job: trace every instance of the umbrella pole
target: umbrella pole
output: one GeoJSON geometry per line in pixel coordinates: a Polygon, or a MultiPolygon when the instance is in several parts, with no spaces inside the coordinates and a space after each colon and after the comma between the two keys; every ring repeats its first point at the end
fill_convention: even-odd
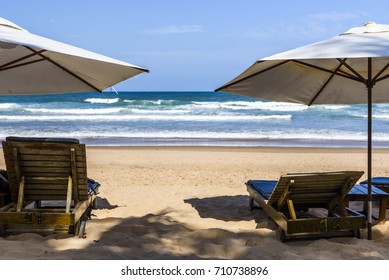
{"type": "Polygon", "coordinates": [[[372,240],[372,90],[373,86],[372,79],[372,59],[368,57],[368,79],[366,83],[368,92],[368,165],[367,169],[368,181],[368,187],[367,208],[367,226],[368,240],[372,240]]]}

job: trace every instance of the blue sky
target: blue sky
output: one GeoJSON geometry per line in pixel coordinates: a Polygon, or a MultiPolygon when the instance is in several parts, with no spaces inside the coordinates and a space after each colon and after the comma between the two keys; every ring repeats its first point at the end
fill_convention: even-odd
{"type": "Polygon", "coordinates": [[[10,20],[33,33],[80,47],[150,69],[150,73],[141,74],[115,86],[117,91],[212,91],[230,80],[247,68],[256,60],[269,55],[331,37],[369,21],[385,24],[389,24],[389,1],[334,0],[318,1],[297,1],[275,0],[271,1],[249,0],[113,0],[106,1],[94,0],[39,1],[21,0],[19,1],[2,1],[1,17],[10,20]]]}

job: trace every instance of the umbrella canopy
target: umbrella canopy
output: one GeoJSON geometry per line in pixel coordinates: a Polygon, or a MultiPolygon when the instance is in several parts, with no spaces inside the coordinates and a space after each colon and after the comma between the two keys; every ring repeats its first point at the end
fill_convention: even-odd
{"type": "Polygon", "coordinates": [[[368,22],[364,27],[353,28],[335,37],[309,45],[261,59],[237,77],[217,90],[230,92],[247,96],[278,101],[301,103],[309,105],[316,104],[350,104],[367,103],[366,83],[368,79],[368,69],[367,58],[373,58],[372,76],[375,83],[374,90],[373,103],[389,102],[388,90],[389,80],[385,79],[389,72],[388,66],[389,60],[389,25],[382,25],[368,22]]]}
{"type": "Polygon", "coordinates": [[[101,91],[111,86],[143,72],[148,72],[148,70],[131,64],[76,47],[33,34],[13,23],[0,17],[0,94],[33,94],[56,93],[89,92],[101,91]]]}
{"type": "Polygon", "coordinates": [[[367,169],[368,177],[368,238],[371,239],[371,216],[372,210],[371,181],[372,119],[372,103],[380,103],[389,102],[389,37],[389,25],[384,25],[368,22],[362,27],[353,28],[335,37],[312,44],[264,58],[258,61],[237,77],[216,90],[228,92],[251,97],[277,101],[299,103],[308,105],[317,104],[355,104],[368,103],[368,165],[367,169]]]}

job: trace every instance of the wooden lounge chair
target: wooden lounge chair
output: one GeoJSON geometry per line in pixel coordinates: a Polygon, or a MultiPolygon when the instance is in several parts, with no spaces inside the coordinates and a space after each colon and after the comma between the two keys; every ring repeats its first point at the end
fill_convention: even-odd
{"type": "Polygon", "coordinates": [[[88,183],[85,145],[79,143],[78,139],[32,138],[8,137],[2,143],[12,202],[0,208],[0,229],[3,233],[34,232],[45,234],[50,233],[67,232],[83,238],[85,230],[85,223],[90,216],[91,210],[95,205],[96,194],[98,190],[88,191],[88,183]]]}
{"type": "Polygon", "coordinates": [[[250,208],[254,209],[254,201],[277,223],[280,229],[280,238],[283,242],[289,239],[315,237],[354,236],[359,237],[359,233],[360,229],[365,227],[366,223],[365,217],[359,213],[346,207],[346,196],[355,183],[359,180],[363,173],[358,171],[345,171],[343,172],[301,173],[291,173],[281,176],[278,181],[268,180],[250,180],[246,182],[247,189],[250,197],[250,208]],[[311,208],[322,208],[326,214],[318,217],[312,216],[307,210],[311,208]]]}

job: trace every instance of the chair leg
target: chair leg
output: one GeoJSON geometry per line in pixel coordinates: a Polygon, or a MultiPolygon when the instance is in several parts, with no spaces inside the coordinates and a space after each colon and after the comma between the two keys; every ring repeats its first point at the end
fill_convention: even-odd
{"type": "Polygon", "coordinates": [[[97,198],[94,198],[92,204],[92,209],[97,209],[97,198]]]}
{"type": "Polygon", "coordinates": [[[380,202],[379,213],[379,221],[381,224],[385,223],[386,219],[386,211],[387,203],[387,199],[388,198],[385,197],[381,198],[380,202]]]}
{"type": "Polygon", "coordinates": [[[361,229],[355,229],[354,232],[354,236],[359,239],[362,239],[363,237],[363,233],[362,235],[361,229]]]}
{"type": "Polygon", "coordinates": [[[277,232],[276,233],[279,238],[280,241],[284,243],[285,241],[286,243],[286,233],[282,228],[278,228],[277,232]]]}
{"type": "Polygon", "coordinates": [[[78,233],[78,238],[84,238],[85,236],[86,220],[80,220],[80,223],[78,233]]]}
{"type": "Polygon", "coordinates": [[[249,202],[249,208],[251,212],[254,208],[254,201],[252,197],[250,195],[249,202]]]}
{"type": "Polygon", "coordinates": [[[6,232],[5,225],[1,224],[0,225],[0,237],[6,237],[6,232]]]}
{"type": "Polygon", "coordinates": [[[76,227],[76,231],[75,235],[79,237],[77,238],[84,238],[86,237],[85,233],[86,225],[87,220],[90,218],[91,209],[89,207],[86,212],[83,214],[78,222],[76,227]]]}

